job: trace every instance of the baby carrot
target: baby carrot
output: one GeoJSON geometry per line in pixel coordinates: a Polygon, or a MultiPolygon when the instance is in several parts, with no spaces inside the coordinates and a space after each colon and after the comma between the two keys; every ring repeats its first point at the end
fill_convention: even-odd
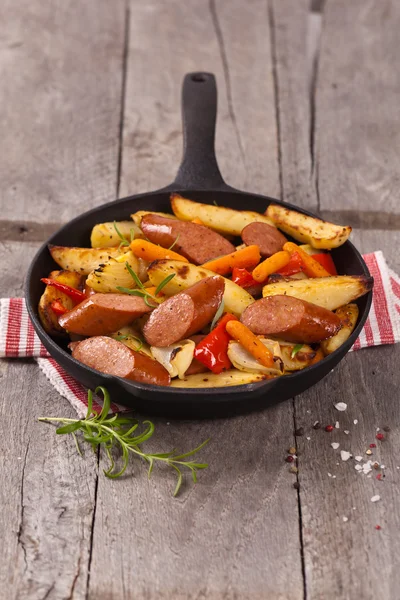
{"type": "Polygon", "coordinates": [[[140,239],[135,239],[130,243],[130,247],[132,251],[135,256],[151,262],[157,260],[167,259],[172,260],[180,260],[178,261],[189,262],[186,258],[175,252],[152,243],[146,240],[140,239]]]}
{"type": "Polygon", "coordinates": [[[231,253],[206,262],[201,266],[206,269],[210,270],[221,275],[225,275],[231,272],[234,267],[245,268],[252,268],[258,264],[260,260],[259,245],[251,245],[231,253]]]}
{"type": "Polygon", "coordinates": [[[331,275],[323,266],[310,255],[305,252],[302,248],[295,244],[291,242],[284,243],[283,249],[290,253],[292,255],[295,251],[300,255],[303,265],[303,270],[307,276],[312,278],[323,277],[330,277],[331,275]]]}
{"type": "Polygon", "coordinates": [[[265,260],[261,263],[253,270],[252,275],[257,282],[262,283],[266,281],[267,277],[273,273],[275,273],[289,263],[291,257],[288,251],[285,250],[277,252],[265,260]]]}
{"type": "Polygon", "coordinates": [[[240,343],[259,363],[266,367],[274,367],[273,355],[269,349],[260,341],[258,337],[251,332],[245,325],[238,321],[231,320],[226,325],[226,330],[230,336],[240,343]]]}

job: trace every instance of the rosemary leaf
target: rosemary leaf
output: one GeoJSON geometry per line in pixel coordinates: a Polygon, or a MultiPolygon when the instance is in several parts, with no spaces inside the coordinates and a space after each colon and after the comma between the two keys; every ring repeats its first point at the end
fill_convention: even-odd
{"type": "Polygon", "coordinates": [[[135,435],[139,424],[138,420],[129,416],[109,415],[111,400],[107,388],[100,386],[95,389],[95,393],[103,396],[103,405],[100,415],[93,410],[93,392],[88,390],[88,410],[85,419],[78,419],[50,417],[40,417],[39,421],[60,423],[62,426],[55,431],[59,434],[72,434],[78,451],[82,456],[76,432],[80,432],[84,441],[90,444],[95,452],[99,447],[103,449],[109,461],[108,469],[104,469],[104,475],[109,478],[114,479],[121,477],[125,472],[132,454],[149,465],[148,470],[148,478],[152,473],[154,464],[158,462],[171,468],[177,473],[177,480],[173,495],[177,495],[181,488],[183,480],[182,467],[191,470],[193,481],[197,481],[197,470],[206,468],[208,464],[182,460],[200,451],[210,440],[206,441],[187,453],[177,454],[175,450],[169,452],[152,454],[142,450],[141,445],[152,437],[154,433],[154,424],[150,421],[145,421],[141,424],[146,428],[140,433],[135,435]],[[122,464],[118,470],[112,451],[115,446],[119,447],[122,454],[122,464]]]}
{"type": "Polygon", "coordinates": [[[303,348],[304,344],[296,344],[293,349],[291,353],[291,358],[293,359],[299,351],[303,348]]]}
{"type": "Polygon", "coordinates": [[[220,304],[218,308],[211,324],[210,330],[213,330],[215,327],[218,321],[222,315],[224,311],[224,300],[222,299],[220,304]]]}

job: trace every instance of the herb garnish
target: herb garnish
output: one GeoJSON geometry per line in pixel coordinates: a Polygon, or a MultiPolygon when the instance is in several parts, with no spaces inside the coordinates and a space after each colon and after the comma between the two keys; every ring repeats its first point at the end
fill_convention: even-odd
{"type": "Polygon", "coordinates": [[[291,358],[293,359],[299,351],[303,348],[304,344],[296,344],[293,349],[291,353],[291,358]]]}
{"type": "Polygon", "coordinates": [[[183,479],[182,466],[191,470],[193,482],[197,482],[197,470],[206,468],[209,464],[182,460],[195,454],[208,443],[209,438],[193,450],[182,454],[176,454],[175,450],[165,453],[147,453],[142,450],[140,445],[151,438],[154,432],[154,424],[147,420],[141,424],[147,426],[143,432],[135,436],[135,432],[139,426],[139,421],[129,416],[113,415],[108,415],[111,403],[109,394],[106,388],[100,386],[95,389],[96,394],[100,392],[103,394],[103,408],[99,414],[93,410],[93,392],[88,389],[88,410],[84,419],[41,417],[38,421],[63,423],[65,425],[56,429],[56,434],[73,434],[78,453],[82,456],[76,432],[80,430],[84,440],[90,444],[95,452],[98,447],[103,447],[110,462],[109,468],[103,471],[106,477],[114,479],[120,477],[125,471],[128,465],[130,453],[144,460],[149,465],[148,476],[152,473],[155,462],[164,463],[176,471],[177,475],[177,482],[173,496],[177,495],[181,487],[183,479]],[[116,471],[112,450],[116,446],[122,450],[123,465],[120,470],[116,471]]]}
{"type": "Polygon", "coordinates": [[[128,294],[142,297],[147,305],[152,308],[156,308],[154,304],[149,303],[149,300],[155,301],[156,305],[160,304],[160,299],[156,297],[159,293],[171,280],[176,274],[174,273],[169,275],[162,281],[160,283],[156,289],[155,294],[153,295],[147,291],[147,289],[140,280],[137,274],[133,271],[128,262],[125,263],[125,264],[128,271],[131,276],[139,289],[132,289],[118,286],[116,289],[121,292],[128,294]]]}
{"type": "Polygon", "coordinates": [[[172,250],[173,248],[177,243],[180,237],[180,233],[179,232],[175,240],[172,244],[168,249],[168,250],[172,250]]]}
{"type": "Polygon", "coordinates": [[[224,304],[224,299],[222,299],[220,304],[217,310],[213,319],[210,327],[210,331],[212,331],[215,327],[218,321],[222,315],[223,314],[225,305],[224,304]]]}
{"type": "MultiPolygon", "coordinates": [[[[119,247],[120,249],[121,247],[122,246],[129,246],[129,242],[118,229],[116,221],[114,219],[114,228],[118,236],[121,240],[119,247]]],[[[131,238],[132,236],[132,228],[131,230],[131,238]]]]}
{"type": "Polygon", "coordinates": [[[138,346],[135,350],[138,351],[143,347],[143,341],[139,338],[135,336],[131,335],[117,335],[113,337],[118,341],[122,341],[131,340],[137,342],[138,346]]]}

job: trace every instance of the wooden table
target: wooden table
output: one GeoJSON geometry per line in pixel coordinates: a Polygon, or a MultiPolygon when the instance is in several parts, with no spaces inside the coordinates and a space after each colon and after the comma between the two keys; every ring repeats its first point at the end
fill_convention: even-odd
{"type": "MultiPolygon", "coordinates": [[[[181,155],[180,88],[184,73],[203,69],[216,73],[219,91],[217,153],[223,175],[232,186],[281,198],[354,227],[353,239],[361,251],[383,250],[390,266],[400,273],[399,234],[400,77],[398,55],[400,3],[393,0],[331,0],[310,4],[309,0],[184,0],[113,0],[60,1],[7,0],[2,5],[0,123],[2,153],[0,162],[2,258],[1,296],[22,295],[25,272],[38,245],[61,224],[85,210],[119,196],[155,189],[173,180],[181,155]]],[[[31,359],[1,361],[0,512],[0,598],[5,599],[265,600],[399,599],[400,454],[399,402],[400,348],[389,346],[352,353],[321,383],[295,399],[258,414],[218,421],[170,422],[157,418],[154,448],[191,447],[210,435],[212,440],[201,456],[211,464],[196,487],[188,485],[177,499],[171,498],[172,478],[161,470],[148,482],[142,465],[135,463],[124,480],[110,481],[103,476],[104,461],[86,452],[84,460],[77,455],[72,439],[60,437],[36,419],[43,415],[74,415],[67,401],[58,395],[31,359]],[[372,455],[386,466],[384,482],[355,472],[353,461],[342,462],[330,442],[363,457],[379,426],[392,428],[372,455]],[[288,448],[298,443],[299,475],[292,474],[285,459],[288,448]],[[339,420],[340,428],[329,434],[312,428],[317,419],[323,425],[339,420]],[[338,400],[348,403],[347,411],[339,413],[332,407],[338,400]],[[295,439],[294,431],[301,426],[306,434],[295,439]],[[382,499],[372,504],[375,493],[382,499]]]]}

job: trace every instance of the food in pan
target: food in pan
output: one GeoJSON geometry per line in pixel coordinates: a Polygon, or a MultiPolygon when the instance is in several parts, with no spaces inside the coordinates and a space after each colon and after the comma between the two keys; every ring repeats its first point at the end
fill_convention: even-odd
{"type": "Polygon", "coordinates": [[[182,388],[222,387],[246,384],[282,376],[307,368],[339,348],[353,331],[358,319],[358,308],[354,301],[372,289],[372,277],[338,274],[329,249],[336,248],[347,240],[351,230],[271,204],[264,214],[203,204],[172,194],[171,201],[172,214],[140,211],[131,215],[132,221],[95,224],[91,234],[91,248],[49,247],[52,257],[62,270],[52,272],[43,281],[46,285],[39,307],[39,314],[45,331],[54,337],[70,339],[69,347],[75,359],[99,371],[143,383],[182,388]]]}

